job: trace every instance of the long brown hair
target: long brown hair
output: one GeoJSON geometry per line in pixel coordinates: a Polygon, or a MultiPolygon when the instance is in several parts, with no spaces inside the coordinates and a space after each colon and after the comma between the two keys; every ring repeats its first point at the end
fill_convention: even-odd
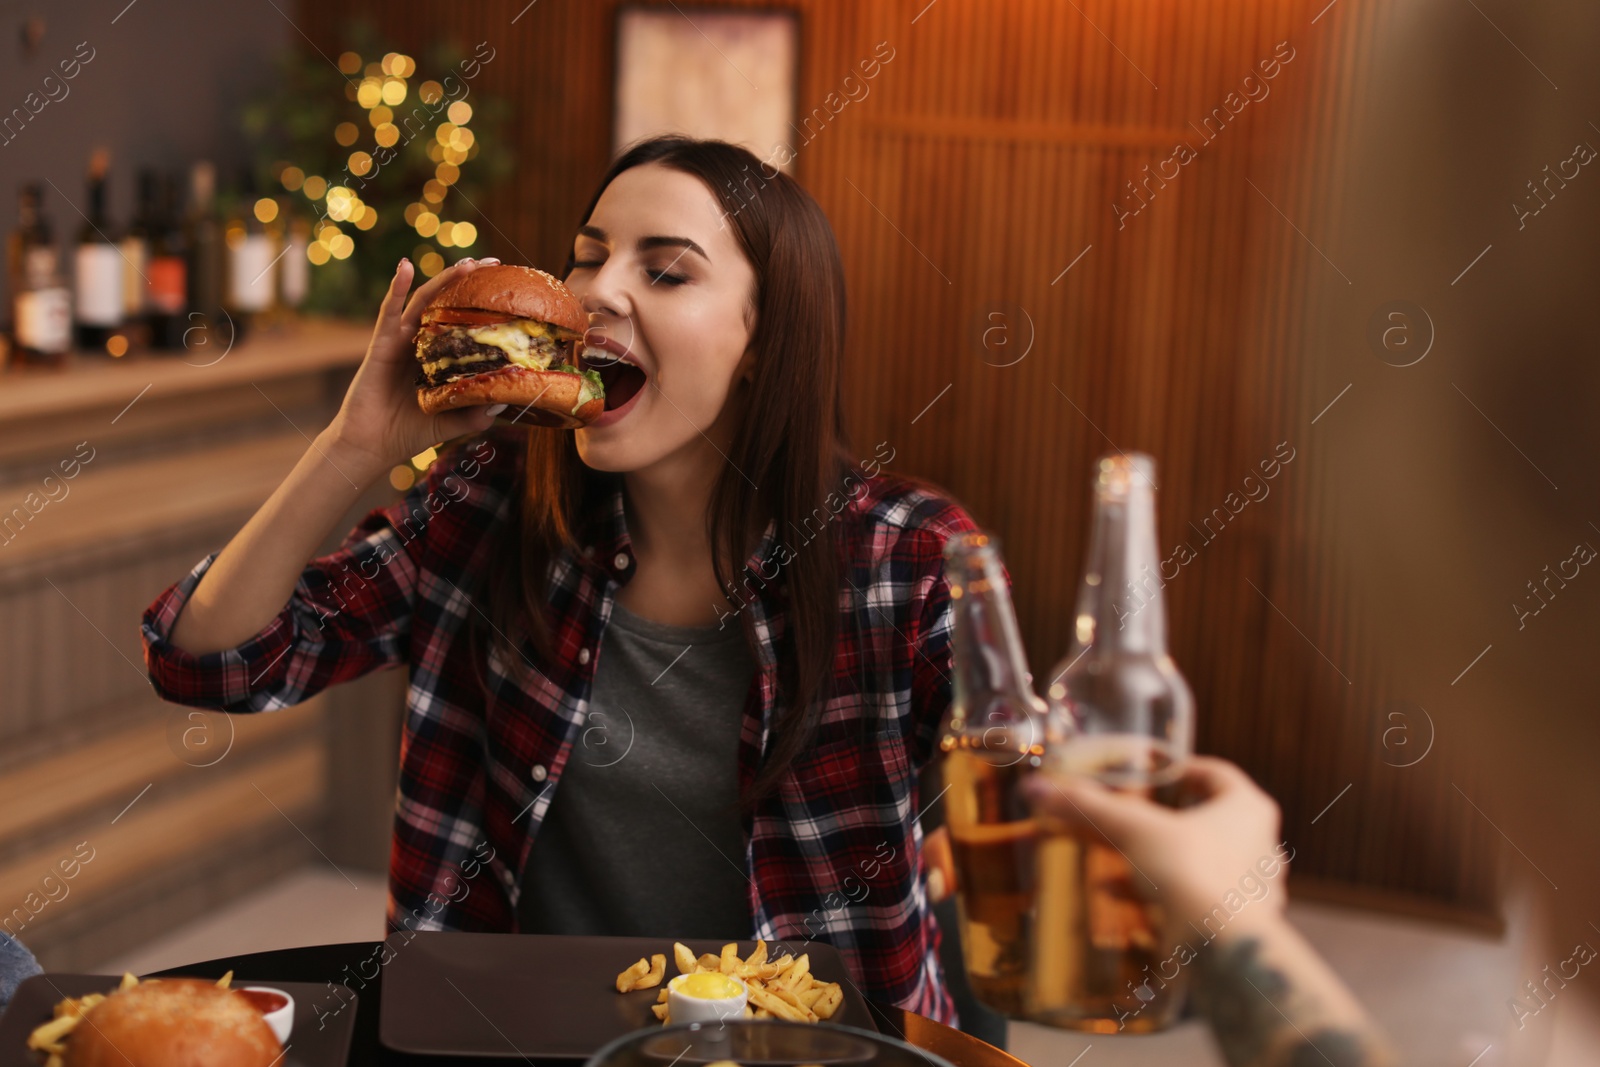
{"type": "MultiPolygon", "coordinates": [[[[726,142],[666,136],[639,142],[613,161],[578,222],[587,224],[601,195],[617,174],[651,162],[697,177],[717,196],[755,275],[752,383],[744,392],[743,414],[705,516],[719,589],[732,590],[738,577],[762,590],[770,583],[740,574],[770,520],[776,522],[780,542],[838,488],[850,461],[841,397],[846,298],[842,263],[830,224],[819,205],[796,181],[760,162],[752,153],[726,142]]],[[[563,550],[573,551],[597,504],[620,477],[586,469],[579,458],[572,433],[530,432],[520,513],[512,516],[485,580],[489,616],[502,662],[523,666],[517,647],[526,635],[543,663],[552,661],[551,628],[545,615],[547,574],[551,561],[563,550]]],[[[812,735],[830,689],[838,622],[841,569],[834,523],[824,523],[820,534],[797,549],[772,583],[787,616],[778,656],[779,712],[773,725],[773,745],[744,799],[747,804],[773,791],[812,735]]],[[[754,654],[754,633],[747,624],[745,634],[754,654]]]]}

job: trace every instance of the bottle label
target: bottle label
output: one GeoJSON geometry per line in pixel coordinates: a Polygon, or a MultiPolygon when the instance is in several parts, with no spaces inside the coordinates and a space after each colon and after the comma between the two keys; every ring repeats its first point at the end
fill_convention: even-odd
{"type": "Polygon", "coordinates": [[[76,258],[76,304],[75,309],[77,321],[86,325],[112,327],[120,325],[123,317],[123,270],[125,265],[117,246],[106,244],[84,244],[77,247],[76,258]]]}
{"type": "Polygon", "coordinates": [[[16,338],[19,347],[46,353],[63,353],[70,347],[71,333],[71,310],[69,293],[63,286],[18,292],[15,302],[16,338]]]}
{"type": "Polygon", "coordinates": [[[273,292],[273,242],[266,234],[247,234],[237,245],[229,249],[228,303],[236,309],[245,312],[259,312],[270,306],[273,292]]]}
{"type": "Polygon", "coordinates": [[[291,237],[288,241],[288,249],[281,262],[282,273],[281,284],[281,291],[283,302],[290,307],[298,307],[306,298],[309,287],[309,261],[306,254],[308,246],[303,238],[291,237]]]}
{"type": "Polygon", "coordinates": [[[123,272],[123,298],[125,315],[130,319],[141,315],[145,309],[145,292],[148,258],[148,245],[142,237],[125,237],[121,243],[121,252],[126,268],[123,272]]]}
{"type": "Polygon", "coordinates": [[[35,245],[28,248],[24,256],[23,267],[24,277],[19,288],[44,288],[51,287],[56,283],[59,261],[57,249],[52,245],[35,245]]]}
{"type": "Polygon", "coordinates": [[[148,304],[152,310],[164,314],[179,314],[183,312],[186,302],[187,267],[183,258],[179,256],[162,255],[153,257],[146,268],[148,304]]]}

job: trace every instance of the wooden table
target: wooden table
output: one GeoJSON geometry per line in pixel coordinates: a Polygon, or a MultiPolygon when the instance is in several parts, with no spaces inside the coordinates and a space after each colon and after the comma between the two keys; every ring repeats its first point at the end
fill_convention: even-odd
{"type": "MultiPolygon", "coordinates": [[[[243,982],[303,982],[322,983],[373,958],[379,942],[356,942],[270,951],[206,961],[161,972],[165,976],[219,977],[231,968],[243,982]]],[[[902,1009],[869,1002],[881,1031],[945,1059],[955,1067],[1028,1067],[1023,1062],[972,1036],[902,1009]]],[[[379,1042],[379,1007],[383,974],[380,968],[377,977],[360,990],[350,1064],[412,1065],[483,1064],[481,1059],[454,1059],[405,1055],[383,1048],[379,1042]]]]}

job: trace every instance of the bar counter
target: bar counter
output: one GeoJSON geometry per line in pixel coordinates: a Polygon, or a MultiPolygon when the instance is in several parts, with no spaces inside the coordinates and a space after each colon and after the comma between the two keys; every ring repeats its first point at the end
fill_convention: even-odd
{"type": "MultiPolygon", "coordinates": [[[[367,345],[371,325],[310,321],[258,332],[226,353],[217,345],[112,358],[78,353],[56,368],[10,366],[0,373],[0,609],[9,621],[0,657],[0,882],[1,920],[54,970],[90,967],[323,854],[342,864],[382,871],[386,855],[403,671],[377,675],[282,712],[252,717],[215,716],[163,704],[145,680],[137,624],[144,606],[208,552],[221,548],[284,477],[334,411],[367,345]]],[[[388,484],[371,488],[327,541],[334,544],[364,511],[392,497],[388,484]]]]}

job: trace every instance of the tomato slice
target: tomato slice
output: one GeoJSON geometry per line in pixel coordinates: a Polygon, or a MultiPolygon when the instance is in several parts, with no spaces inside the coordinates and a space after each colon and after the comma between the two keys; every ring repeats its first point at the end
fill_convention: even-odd
{"type": "Polygon", "coordinates": [[[455,325],[472,326],[490,325],[512,321],[517,317],[502,312],[465,308],[436,308],[424,312],[425,324],[451,326],[455,325]]]}

